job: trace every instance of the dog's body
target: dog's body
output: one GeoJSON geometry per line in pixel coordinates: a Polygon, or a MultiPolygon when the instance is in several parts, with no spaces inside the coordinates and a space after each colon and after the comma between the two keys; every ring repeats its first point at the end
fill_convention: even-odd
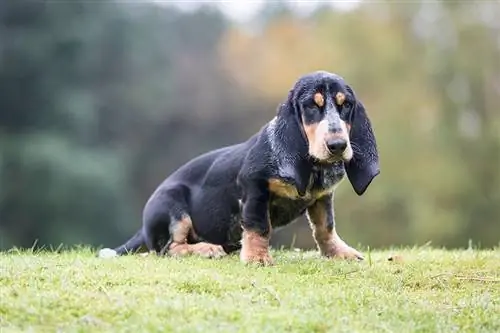
{"type": "Polygon", "coordinates": [[[101,250],[101,257],[107,254],[120,255],[146,248],[160,254],[180,255],[193,253],[211,257],[219,257],[241,248],[241,259],[245,262],[257,262],[267,264],[273,262],[268,251],[271,228],[285,226],[305,212],[311,224],[314,237],[322,254],[326,256],[353,258],[362,258],[361,254],[342,241],[334,229],[333,194],[336,187],[344,177],[346,173],[358,195],[362,195],[375,176],[379,173],[377,148],[370,124],[363,107],[352,91],[339,76],[325,72],[316,72],[301,77],[291,91],[286,102],[280,106],[276,117],[245,142],[209,152],[194,159],[181,167],[164,180],[148,200],[143,213],[143,227],[127,242],[114,250],[101,250]]]}

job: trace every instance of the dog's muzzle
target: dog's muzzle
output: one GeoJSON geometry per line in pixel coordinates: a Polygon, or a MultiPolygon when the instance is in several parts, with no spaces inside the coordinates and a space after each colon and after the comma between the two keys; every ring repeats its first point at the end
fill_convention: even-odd
{"type": "Polygon", "coordinates": [[[348,144],[346,140],[341,138],[332,138],[334,139],[327,140],[326,145],[329,152],[332,156],[333,157],[342,157],[342,156],[344,152],[347,148],[347,144],[348,144]]]}

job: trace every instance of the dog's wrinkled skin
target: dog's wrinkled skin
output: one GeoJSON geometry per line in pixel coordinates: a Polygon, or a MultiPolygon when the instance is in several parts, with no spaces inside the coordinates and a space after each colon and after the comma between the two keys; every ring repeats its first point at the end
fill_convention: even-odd
{"type": "Polygon", "coordinates": [[[180,255],[194,254],[216,258],[239,249],[242,262],[268,264],[273,262],[269,252],[269,240],[272,228],[286,225],[305,213],[310,223],[314,238],[322,255],[329,257],[352,259],[362,259],[362,255],[343,241],[336,232],[333,208],[333,194],[336,187],[346,175],[358,195],[362,195],[379,171],[377,146],[370,123],[363,105],[341,76],[319,70],[303,76],[295,84],[284,103],[279,106],[277,116],[245,142],[206,153],[192,160],[173,173],[157,188],[148,201],[143,212],[143,227],[128,241],[114,250],[102,249],[100,256],[115,256],[137,251],[142,247],[159,254],[180,255]]]}

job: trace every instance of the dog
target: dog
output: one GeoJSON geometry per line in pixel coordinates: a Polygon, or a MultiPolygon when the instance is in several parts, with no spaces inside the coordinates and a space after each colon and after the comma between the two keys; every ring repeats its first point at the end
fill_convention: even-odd
{"type": "Polygon", "coordinates": [[[104,248],[99,253],[99,257],[112,257],[145,250],[160,255],[181,256],[191,254],[217,259],[239,249],[241,262],[271,265],[275,262],[269,252],[269,242],[272,229],[286,225],[305,213],[309,222],[315,242],[323,257],[363,260],[363,255],[343,241],[336,231],[333,204],[334,191],[346,175],[357,195],[361,196],[380,172],[377,145],[371,123],[363,105],[352,89],[340,75],[324,71],[316,71],[299,77],[284,102],[278,106],[276,116],[246,141],[202,154],[183,165],[164,180],[150,197],[144,207],[142,228],[128,241],[115,249],[104,248]]]}

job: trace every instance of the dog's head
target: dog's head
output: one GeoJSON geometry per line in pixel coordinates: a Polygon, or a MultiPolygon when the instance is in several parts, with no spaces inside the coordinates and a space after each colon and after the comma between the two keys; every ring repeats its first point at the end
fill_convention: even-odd
{"type": "Polygon", "coordinates": [[[379,175],[379,168],[377,147],[370,121],[362,104],[350,86],[338,75],[322,71],[305,74],[298,80],[289,94],[286,109],[299,125],[309,156],[318,163],[331,163],[342,160],[345,164],[347,175],[355,191],[359,195],[363,194],[375,176],[379,175]]]}

